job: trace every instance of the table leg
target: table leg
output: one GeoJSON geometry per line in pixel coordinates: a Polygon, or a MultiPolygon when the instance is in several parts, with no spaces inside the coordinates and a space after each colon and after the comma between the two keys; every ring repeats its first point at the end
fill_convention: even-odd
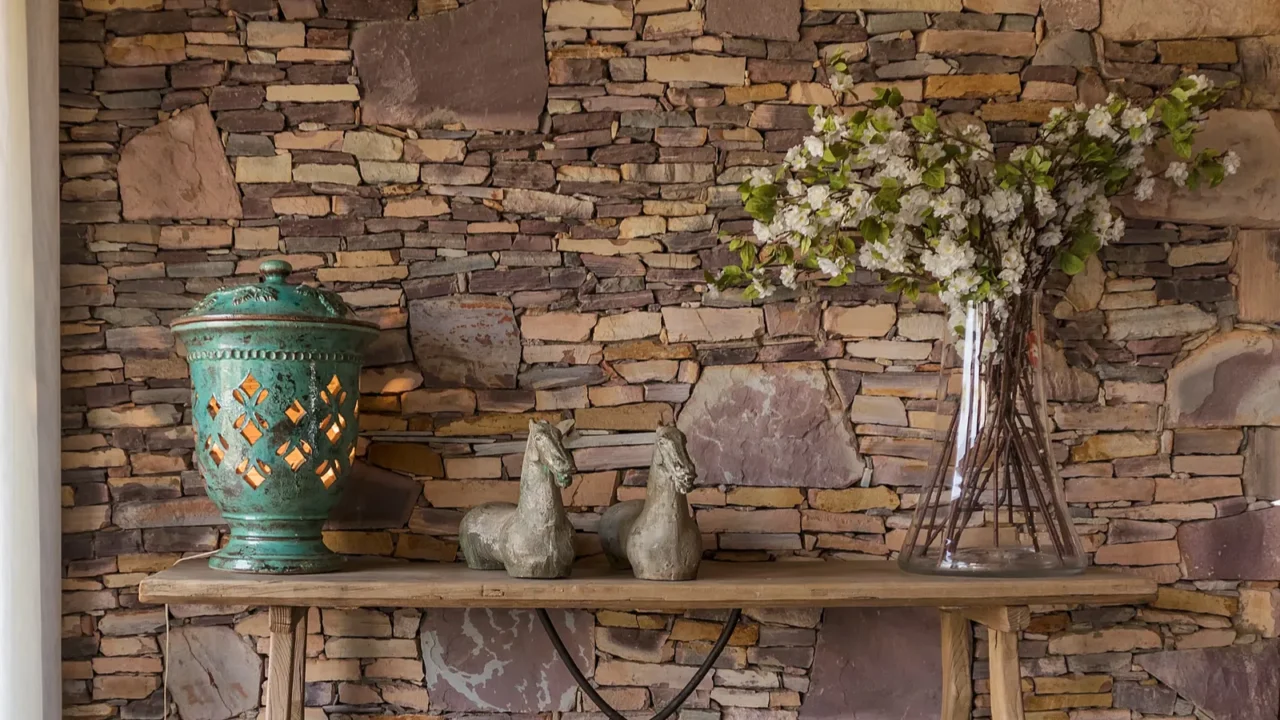
{"type": "Polygon", "coordinates": [[[303,720],[304,676],[308,607],[269,607],[270,635],[267,683],[267,702],[268,720],[303,720]]]}
{"type": "Polygon", "coordinates": [[[973,701],[972,684],[972,632],[969,620],[958,611],[941,610],[942,692],[942,709],[940,720],[968,720],[971,715],[973,701]]]}
{"type": "Polygon", "coordinates": [[[1023,720],[1024,716],[1018,652],[1018,629],[1006,630],[988,627],[991,702],[993,720],[1023,720]]]}

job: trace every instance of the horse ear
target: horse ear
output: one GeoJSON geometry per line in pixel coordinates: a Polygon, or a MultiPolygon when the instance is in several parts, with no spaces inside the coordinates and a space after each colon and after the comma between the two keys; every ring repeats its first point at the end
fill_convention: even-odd
{"type": "Polygon", "coordinates": [[[562,436],[566,435],[571,431],[576,421],[572,418],[568,418],[555,425],[557,429],[561,434],[562,436]]]}

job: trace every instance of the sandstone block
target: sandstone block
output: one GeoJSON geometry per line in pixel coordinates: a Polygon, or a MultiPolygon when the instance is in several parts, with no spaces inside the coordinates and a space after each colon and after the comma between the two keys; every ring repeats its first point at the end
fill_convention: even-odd
{"type": "Polygon", "coordinates": [[[459,295],[449,297],[410,301],[409,305],[410,335],[417,361],[429,386],[496,387],[514,388],[520,357],[520,340],[510,302],[501,298],[473,295],[459,295]]]}
{"type": "Polygon", "coordinates": [[[673,342],[718,342],[753,338],[764,332],[763,312],[756,308],[740,308],[736,309],[667,307],[662,309],[662,316],[669,340],[673,342]]]}
{"type": "Polygon", "coordinates": [[[536,315],[525,314],[521,319],[521,333],[524,338],[556,342],[583,342],[591,338],[591,332],[597,322],[597,316],[593,314],[583,314],[567,312],[554,312],[536,315]]]}
{"type": "Polygon", "coordinates": [[[634,9],[631,2],[589,2],[585,0],[557,0],[548,5],[546,23],[547,28],[571,27],[595,29],[627,29],[631,28],[634,9]]]}
{"type": "Polygon", "coordinates": [[[268,102],[315,103],[351,102],[361,100],[358,86],[346,83],[332,84],[271,85],[267,87],[266,98],[268,102]]]}
{"type": "Polygon", "coordinates": [[[661,82],[704,82],[712,85],[729,86],[741,86],[746,84],[746,58],[717,57],[704,55],[672,55],[646,57],[646,76],[650,81],[661,82]]]}
{"type": "Polygon", "coordinates": [[[800,10],[800,0],[709,0],[706,6],[706,31],[711,34],[724,34],[733,36],[795,41],[799,40],[800,10]]]}
{"type": "Polygon", "coordinates": [[[855,448],[855,441],[843,417],[843,404],[828,382],[825,371],[820,363],[782,363],[758,366],[734,365],[705,368],[677,422],[688,438],[690,454],[698,464],[701,482],[759,486],[847,487],[861,477],[864,465],[855,448]],[[761,410],[748,416],[729,410],[733,407],[746,407],[745,403],[761,410]],[[729,437],[736,439],[729,445],[723,440],[729,437]]]}
{"type": "MultiPolygon", "coordinates": [[[[452,11],[431,15],[414,22],[386,23],[366,26],[355,31],[351,44],[367,94],[361,106],[365,123],[418,127],[458,122],[472,129],[535,130],[547,94],[547,69],[543,41],[541,4],[534,0],[479,0],[452,11]],[[456,72],[456,58],[465,56],[474,60],[465,73],[456,72]]],[[[569,0],[552,4],[547,16],[547,27],[576,19],[579,13],[622,11],[615,6],[569,0]]],[[[626,23],[619,27],[630,27],[629,3],[626,23]]]]}
{"type": "Polygon", "coordinates": [[[971,75],[933,76],[926,78],[924,94],[928,98],[975,98],[1009,96],[1017,96],[1021,90],[1021,83],[1017,74],[985,75],[971,75]]]}
{"type": "Polygon", "coordinates": [[[884,337],[893,326],[897,317],[894,305],[883,305],[848,307],[834,306],[827,309],[823,316],[823,326],[831,334],[843,337],[884,337]]]}
{"type": "Polygon", "coordinates": [[[921,32],[917,39],[918,51],[944,57],[974,54],[993,55],[1009,57],[1032,57],[1036,50],[1036,41],[1033,33],[999,32],[972,30],[931,30],[921,32]]]}
{"type": "Polygon", "coordinates": [[[611,315],[600,318],[594,329],[593,339],[598,342],[612,342],[644,338],[658,335],[662,329],[662,317],[661,313],[643,312],[630,312],[616,315],[611,315]]]}
{"type": "Polygon", "coordinates": [[[292,155],[286,151],[271,157],[254,157],[250,156],[237,158],[235,180],[239,183],[287,183],[292,181],[292,155]]]}
{"type": "Polygon", "coordinates": [[[276,22],[252,21],[247,24],[246,31],[246,42],[249,47],[275,48],[304,47],[306,43],[306,28],[304,24],[299,22],[276,22]]]}
{"type": "Polygon", "coordinates": [[[1245,0],[1226,10],[1214,0],[1189,0],[1172,5],[1156,0],[1133,0],[1126,2],[1102,2],[1101,21],[1098,32],[1109,40],[1121,42],[1190,38],[1215,38],[1280,34],[1280,17],[1276,13],[1275,0],[1245,0]]]}
{"type": "Polygon", "coordinates": [[[1237,287],[1240,321],[1266,323],[1280,323],[1280,293],[1275,292],[1274,279],[1280,276],[1280,233],[1257,230],[1243,230],[1238,233],[1238,254],[1235,264],[1235,271],[1240,279],[1237,287]]]}
{"type": "Polygon", "coordinates": [[[1266,425],[1280,425],[1280,411],[1277,407],[1280,378],[1280,347],[1270,334],[1242,331],[1234,331],[1212,338],[1171,370],[1168,383],[1167,410],[1168,423],[1173,427],[1224,427],[1266,425]]]}
{"type": "Polygon", "coordinates": [[[118,173],[123,214],[128,220],[171,219],[221,219],[240,218],[242,213],[240,198],[217,131],[207,105],[198,105],[135,136],[122,150],[118,173]]]}
{"type": "Polygon", "coordinates": [[[126,37],[117,37],[108,42],[104,51],[105,60],[112,65],[129,67],[134,66],[167,65],[183,62],[187,57],[185,47],[186,43],[184,35],[180,33],[171,34],[155,34],[126,37]]]}
{"type": "Polygon", "coordinates": [[[962,10],[961,0],[804,0],[804,9],[814,11],[852,12],[861,10],[905,12],[958,12],[962,10]]]}

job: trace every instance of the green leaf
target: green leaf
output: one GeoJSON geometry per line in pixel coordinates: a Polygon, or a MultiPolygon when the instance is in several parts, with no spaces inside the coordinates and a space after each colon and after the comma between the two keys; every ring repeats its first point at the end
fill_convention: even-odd
{"type": "Polygon", "coordinates": [[[1090,232],[1085,232],[1075,238],[1071,246],[1070,254],[1082,259],[1090,256],[1097,252],[1101,246],[1100,238],[1094,233],[1090,232]]]}
{"type": "Polygon", "coordinates": [[[922,180],[929,188],[940,189],[945,186],[945,172],[941,166],[936,165],[926,169],[922,175],[922,180]]]}
{"type": "Polygon", "coordinates": [[[766,223],[772,221],[776,210],[776,201],[778,190],[776,185],[765,185],[754,189],[750,197],[745,203],[745,208],[752,217],[766,223]]]}
{"type": "Polygon", "coordinates": [[[1068,276],[1074,276],[1085,269],[1085,263],[1081,258],[1069,252],[1061,252],[1058,257],[1059,266],[1068,276]]]}

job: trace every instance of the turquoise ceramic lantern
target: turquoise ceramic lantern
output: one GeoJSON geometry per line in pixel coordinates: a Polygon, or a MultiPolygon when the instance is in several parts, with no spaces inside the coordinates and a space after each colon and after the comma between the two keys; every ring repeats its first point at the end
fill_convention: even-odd
{"type": "Polygon", "coordinates": [[[262,283],[218,289],[172,325],[185,345],[193,384],[192,416],[196,434],[195,458],[208,492],[230,527],[228,544],[209,560],[218,569],[262,573],[308,573],[335,570],[342,559],[326,548],[320,531],[343,489],[354,459],[358,432],[357,407],[363,348],[378,334],[373,324],[355,318],[350,308],[335,293],[285,282],[292,266],[277,259],[261,263],[262,283]]]}

